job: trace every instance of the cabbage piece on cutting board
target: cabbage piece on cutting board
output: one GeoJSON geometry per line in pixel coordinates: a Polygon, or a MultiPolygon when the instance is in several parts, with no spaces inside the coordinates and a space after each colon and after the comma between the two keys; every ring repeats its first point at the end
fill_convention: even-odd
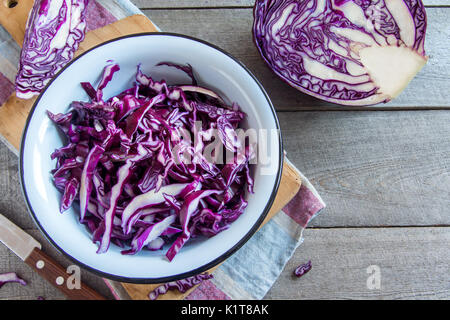
{"type": "Polygon", "coordinates": [[[16,96],[23,99],[29,99],[41,92],[47,84],[73,57],[75,52],[78,48],[80,42],[84,39],[86,27],[85,13],[88,0],[35,0],[34,4],[29,14],[26,26],[26,30],[19,63],[19,68],[15,83],[16,91],[16,96]]]}

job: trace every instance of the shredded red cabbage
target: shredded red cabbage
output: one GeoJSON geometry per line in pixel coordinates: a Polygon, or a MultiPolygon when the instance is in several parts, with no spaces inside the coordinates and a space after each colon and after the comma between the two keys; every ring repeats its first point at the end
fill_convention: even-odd
{"type": "Polygon", "coordinates": [[[80,220],[92,234],[93,241],[99,244],[98,253],[107,252],[111,242],[123,248],[122,254],[135,254],[143,249],[160,251],[166,243],[171,245],[166,255],[170,261],[191,237],[205,236],[210,237],[224,230],[243,213],[247,205],[244,193],[253,191],[253,180],[250,173],[250,161],[254,156],[254,146],[238,140],[236,131],[245,116],[237,104],[227,105],[218,94],[206,88],[198,86],[191,67],[162,62],[158,64],[176,68],[188,74],[192,79],[192,84],[175,86],[162,81],[157,81],[142,73],[139,65],[134,86],[111,98],[105,100],[102,91],[120,69],[114,62],[106,66],[96,88],[86,81],[81,84],[91,101],[73,101],[67,114],[48,114],[49,118],[60,128],[67,138],[66,144],[52,153],[51,158],[56,160],[56,167],[52,172],[55,186],[62,194],[60,211],[64,212],[76,202],[80,204],[80,220]],[[208,158],[205,151],[207,143],[215,140],[225,148],[223,154],[213,154],[208,158]]]}
{"type": "Polygon", "coordinates": [[[14,272],[12,272],[8,273],[0,274],[0,289],[4,284],[9,283],[11,283],[16,282],[14,283],[19,283],[24,286],[27,285],[27,282],[21,278],[14,272]]]}
{"type": "Polygon", "coordinates": [[[204,274],[199,274],[191,277],[176,281],[169,282],[159,286],[155,289],[149,293],[149,300],[156,300],[159,295],[166,294],[170,290],[177,290],[181,293],[185,293],[186,291],[199,284],[203,281],[213,278],[213,274],[203,273],[204,274]]]}

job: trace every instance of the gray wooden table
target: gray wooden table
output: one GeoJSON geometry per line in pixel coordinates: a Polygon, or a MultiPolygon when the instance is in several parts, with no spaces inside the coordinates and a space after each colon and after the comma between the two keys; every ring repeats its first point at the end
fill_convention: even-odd
{"type": "MultiPolygon", "coordinates": [[[[293,89],[278,79],[262,62],[251,40],[252,8],[253,0],[211,0],[207,1],[173,0],[133,0],[163,31],[184,33],[216,44],[244,62],[264,85],[277,109],[288,157],[314,184],[328,206],[311,224],[304,234],[305,241],[298,249],[265,299],[450,299],[450,22],[450,0],[426,0],[428,23],[426,50],[431,60],[399,97],[389,104],[363,108],[343,108],[316,100],[293,89]],[[294,282],[291,275],[294,266],[312,259],[313,270],[294,282]],[[372,270],[380,270],[380,288],[368,286],[372,270]]],[[[43,242],[45,251],[62,263],[68,265],[68,261],[45,242],[28,215],[19,186],[17,157],[0,143],[0,211],[43,242]]],[[[35,299],[38,295],[50,299],[65,299],[60,293],[35,274],[4,246],[0,246],[0,272],[16,271],[30,282],[30,286],[8,285],[0,289],[0,299],[35,299]]],[[[82,274],[85,281],[108,297],[112,298],[102,280],[86,271],[82,274]]]]}

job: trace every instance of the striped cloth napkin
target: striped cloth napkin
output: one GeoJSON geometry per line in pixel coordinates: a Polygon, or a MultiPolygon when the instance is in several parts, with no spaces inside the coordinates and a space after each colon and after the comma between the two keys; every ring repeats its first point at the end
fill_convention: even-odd
{"type": "MultiPolygon", "coordinates": [[[[253,236],[245,245],[223,263],[214,271],[212,279],[204,281],[185,298],[188,299],[222,299],[262,299],[279,276],[285,265],[297,248],[303,242],[302,232],[308,223],[326,206],[315,189],[305,176],[298,172],[302,180],[301,188],[294,198],[253,236]]],[[[134,14],[144,14],[128,0],[90,0],[87,11],[87,30],[93,30],[134,14]]],[[[4,103],[14,91],[14,82],[19,59],[20,48],[5,30],[0,25],[0,106],[4,103]]],[[[125,292],[117,290],[117,286],[111,286],[112,282],[107,282],[111,287],[113,293],[118,300],[126,298],[125,292]]],[[[0,135],[0,141],[5,139],[0,135]]],[[[11,150],[17,154],[17,150],[11,150]]]]}

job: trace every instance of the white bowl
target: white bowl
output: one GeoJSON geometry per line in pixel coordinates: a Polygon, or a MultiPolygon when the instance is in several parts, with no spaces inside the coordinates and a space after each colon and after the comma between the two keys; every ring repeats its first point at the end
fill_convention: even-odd
{"type": "Polygon", "coordinates": [[[37,99],[29,115],[22,139],[20,158],[20,171],[22,187],[30,213],[40,229],[54,246],[76,263],[104,277],[124,282],[145,283],[157,283],[181,279],[205,271],[221,262],[237,250],[255,233],[267,214],[273,202],[280,182],[282,166],[282,144],[277,116],[268,96],[258,81],[243,64],[219,48],[200,40],[181,35],[166,33],[142,33],[123,37],[109,41],[92,48],[69,63],[49,84],[37,99]],[[95,84],[107,61],[113,59],[121,68],[104,91],[104,97],[110,97],[132,86],[136,71],[137,64],[141,63],[142,71],[158,80],[164,78],[170,83],[190,81],[181,72],[173,68],[154,66],[162,61],[184,64],[189,63],[193,68],[200,85],[219,91],[229,102],[236,101],[247,114],[247,126],[251,128],[277,130],[278,134],[269,151],[272,164],[276,170],[271,174],[262,174],[260,164],[255,165],[255,193],[248,195],[248,206],[243,214],[226,230],[211,238],[189,241],[170,263],[165,257],[166,249],[154,252],[146,250],[132,256],[119,253],[122,249],[112,244],[106,254],[96,254],[97,245],[92,242],[90,234],[78,220],[78,214],[73,208],[63,214],[59,213],[60,194],[53,185],[50,171],[55,167],[55,161],[50,160],[50,154],[64,143],[57,128],[47,117],[46,110],[56,113],[66,113],[71,102],[75,100],[89,100],[79,82],[88,81],[95,84]]]}

